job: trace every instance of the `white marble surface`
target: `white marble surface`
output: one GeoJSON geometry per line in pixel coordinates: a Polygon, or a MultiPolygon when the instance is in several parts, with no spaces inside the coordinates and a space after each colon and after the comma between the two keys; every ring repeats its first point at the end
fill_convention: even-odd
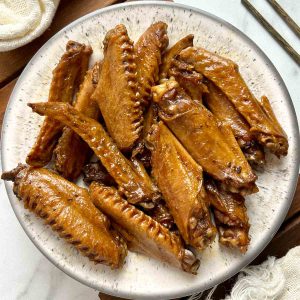
{"type": "MultiPolygon", "coordinates": [[[[17,299],[37,299],[41,300],[48,299],[68,300],[83,299],[98,299],[97,292],[77,282],[66,275],[51,264],[35,247],[28,238],[19,224],[12,210],[8,199],[6,195],[4,184],[0,180],[0,193],[1,197],[0,206],[0,284],[0,299],[6,300],[17,299]]],[[[294,103],[298,115],[300,118],[300,98],[299,92],[300,76],[299,67],[245,9],[241,4],[239,0],[178,0],[174,2],[182,3],[200,8],[216,15],[230,22],[245,33],[258,44],[261,49],[268,55],[282,76],[287,86],[294,103]]],[[[265,1],[257,0],[251,2],[261,10],[276,27],[289,41],[300,52],[300,44],[296,37],[272,10],[265,1]]],[[[300,2],[293,0],[279,0],[282,5],[299,24],[300,22],[300,2]]]]}

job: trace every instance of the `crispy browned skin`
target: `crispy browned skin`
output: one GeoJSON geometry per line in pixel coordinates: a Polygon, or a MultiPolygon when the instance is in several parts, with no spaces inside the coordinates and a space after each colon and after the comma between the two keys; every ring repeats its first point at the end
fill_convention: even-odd
{"type": "Polygon", "coordinates": [[[206,84],[208,85],[209,93],[205,95],[205,104],[214,115],[225,124],[231,127],[231,129],[238,143],[245,155],[245,156],[249,162],[260,165],[265,163],[265,157],[264,152],[262,147],[257,143],[255,135],[251,132],[249,124],[237,110],[224,93],[209,80],[206,84]]]}
{"type": "Polygon", "coordinates": [[[129,39],[125,25],[118,25],[108,32],[103,43],[104,45],[104,56],[102,69],[100,75],[99,82],[92,98],[97,101],[109,133],[116,143],[120,150],[126,151],[131,149],[133,145],[138,138],[142,128],[142,109],[139,97],[137,93],[137,78],[133,42],[129,39]]]}
{"type": "Polygon", "coordinates": [[[216,223],[219,234],[219,239],[220,243],[228,247],[237,248],[242,252],[246,252],[250,241],[249,232],[250,225],[249,225],[246,206],[245,205],[245,199],[241,195],[228,192],[224,191],[221,187],[217,187],[217,185],[210,179],[205,180],[205,185],[208,196],[210,202],[213,207],[214,218],[216,223]]]}
{"type": "Polygon", "coordinates": [[[19,165],[16,169],[10,172],[2,174],[2,179],[10,180],[14,180],[14,193],[24,202],[24,206],[38,216],[44,219],[46,224],[50,225],[53,230],[57,232],[61,238],[72,244],[85,256],[96,263],[102,263],[111,266],[111,268],[118,268],[122,266],[127,252],[125,243],[119,235],[114,231],[110,229],[110,223],[106,216],[96,209],[91,200],[88,191],[66,180],[53,172],[46,169],[30,167],[23,165],[19,165]]]}
{"type": "Polygon", "coordinates": [[[195,70],[201,73],[216,84],[225,94],[247,121],[251,128],[251,132],[255,133],[260,143],[268,148],[273,153],[279,157],[282,155],[287,155],[288,147],[288,143],[286,134],[279,124],[274,114],[270,104],[266,97],[259,101],[253,96],[240,74],[238,70],[238,66],[232,61],[201,48],[190,47],[181,52],[179,59],[192,64],[195,68],[195,70]]]}
{"type": "Polygon", "coordinates": [[[172,60],[184,49],[188,47],[192,47],[193,45],[194,34],[189,34],[177,42],[169,49],[166,52],[163,56],[162,63],[160,67],[160,71],[159,78],[163,79],[168,77],[168,72],[171,66],[172,60]]]}
{"type": "Polygon", "coordinates": [[[118,225],[123,229],[123,232],[127,233],[125,237],[129,240],[129,248],[133,250],[141,252],[147,255],[166,262],[175,267],[180,268],[187,272],[195,274],[199,266],[199,262],[192,252],[184,248],[179,237],[172,233],[166,228],[123,199],[121,197],[114,188],[104,186],[95,182],[90,185],[90,194],[94,203],[99,209],[105,213],[118,225]]]}
{"type": "MultiPolygon", "coordinates": [[[[64,127],[63,132],[54,151],[55,165],[56,170],[65,178],[72,180],[76,179],[80,174],[83,167],[92,152],[87,143],[84,142],[73,130],[68,127],[64,127]]],[[[97,103],[90,98],[95,89],[99,78],[99,73],[101,69],[101,63],[96,63],[94,67],[86,73],[84,80],[79,89],[74,107],[79,111],[91,118],[97,119],[99,115],[99,109],[97,103]]]]}
{"type": "Polygon", "coordinates": [[[210,213],[206,204],[205,199],[206,195],[203,184],[203,173],[202,169],[187,152],[170,131],[161,121],[159,124],[154,127],[152,132],[148,139],[152,152],[151,163],[153,176],[162,194],[180,232],[186,244],[193,246],[199,250],[203,250],[208,244],[212,242],[216,234],[216,230],[211,221],[210,213]]]}
{"type": "Polygon", "coordinates": [[[92,119],[87,117],[68,104],[56,102],[57,103],[48,103],[33,103],[29,105],[33,110],[41,115],[46,115],[68,126],[78,134],[91,148],[101,161],[103,165],[115,180],[119,186],[120,191],[125,194],[129,202],[134,203],[155,201],[160,197],[157,189],[149,177],[144,174],[142,175],[136,170],[134,165],[122,154],[116,145],[105,131],[100,123],[92,119]]]}
{"type": "Polygon", "coordinates": [[[191,99],[178,84],[175,80],[169,80],[160,85],[153,88],[153,99],[159,106],[159,116],[168,126],[175,135],[181,142],[190,154],[200,165],[204,170],[216,179],[222,182],[224,186],[228,189],[235,192],[241,192],[244,194],[248,194],[258,191],[255,184],[256,176],[249,165],[229,128],[218,123],[210,111],[209,111],[200,103],[191,99]]]}
{"type": "Polygon", "coordinates": [[[179,61],[175,59],[172,62],[171,68],[169,70],[169,75],[174,77],[179,84],[193,100],[198,100],[196,101],[202,102],[202,95],[208,93],[207,86],[203,82],[204,78],[203,75],[195,71],[193,66],[184,62],[179,61]]]}
{"type": "Polygon", "coordinates": [[[138,80],[139,82],[139,92],[143,106],[147,107],[151,101],[151,87],[158,81],[159,77],[159,66],[161,63],[163,53],[168,46],[169,40],[167,34],[167,25],[163,22],[158,22],[151,25],[142,35],[136,43],[134,48],[135,48],[136,59],[138,80]]]}
{"type": "MultiPolygon", "coordinates": [[[[58,64],[54,70],[49,93],[48,102],[62,102],[71,103],[73,98],[74,93],[81,82],[88,67],[88,61],[92,51],[91,47],[73,41],[69,41],[66,47],[66,51],[61,58],[58,64]]],[[[26,159],[26,161],[29,165],[41,167],[47,164],[51,160],[54,148],[61,133],[63,127],[59,122],[50,119],[46,117],[43,123],[36,141],[26,159]]]]}

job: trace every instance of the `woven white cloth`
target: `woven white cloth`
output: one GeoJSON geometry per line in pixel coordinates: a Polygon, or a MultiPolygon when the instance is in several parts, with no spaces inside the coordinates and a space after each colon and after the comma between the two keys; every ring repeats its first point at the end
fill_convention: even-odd
{"type": "Polygon", "coordinates": [[[283,258],[277,259],[270,257],[263,264],[256,266],[250,266],[244,269],[239,276],[237,281],[231,291],[230,295],[225,298],[225,300],[287,300],[300,299],[300,245],[290,250],[283,258]]]}
{"type": "Polygon", "coordinates": [[[42,34],[50,25],[60,0],[0,0],[0,52],[12,50],[22,46],[30,42],[42,34]]]}
{"type": "MultiPolygon", "coordinates": [[[[241,271],[236,282],[228,296],[223,300],[300,300],[300,245],[290,250],[283,258],[277,259],[274,257],[270,257],[260,265],[247,267],[241,271]]],[[[216,285],[206,297],[205,300],[214,300],[214,292],[217,287],[216,285]]],[[[191,296],[188,300],[201,300],[204,292],[191,296]]]]}

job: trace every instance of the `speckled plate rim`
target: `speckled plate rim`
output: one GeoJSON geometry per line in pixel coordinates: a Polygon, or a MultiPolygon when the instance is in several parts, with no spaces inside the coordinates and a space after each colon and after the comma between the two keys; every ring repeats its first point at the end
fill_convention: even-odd
{"type": "MultiPolygon", "coordinates": [[[[1,135],[1,153],[2,169],[6,170],[5,148],[4,139],[4,127],[6,123],[7,115],[7,111],[12,104],[11,101],[14,97],[15,92],[18,88],[25,74],[29,71],[31,66],[52,40],[56,39],[61,32],[99,13],[118,9],[130,6],[145,6],[150,5],[163,6],[173,8],[175,7],[194,11],[210,18],[224,25],[244,38],[263,58],[267,62],[269,67],[276,77],[287,100],[287,108],[292,118],[291,123],[293,126],[292,136],[296,137],[295,143],[298,150],[300,148],[299,127],[294,106],[286,86],[281,76],[271,61],[263,51],[248,36],[228,22],[212,14],[197,8],[186,5],[161,1],[136,1],[127,3],[114,5],[94,11],[74,21],[59,31],[42,46],[32,58],[24,69],[18,80],[10,97],[4,117],[1,135]]],[[[295,152],[297,162],[291,171],[293,174],[293,180],[289,185],[288,200],[278,219],[272,230],[267,238],[261,240],[256,252],[246,260],[241,262],[230,272],[225,276],[221,276],[217,277],[208,284],[206,290],[225,281],[237,273],[257,257],[268,244],[276,233],[284,220],[293,199],[295,193],[298,177],[300,158],[300,152],[295,152]]],[[[15,196],[8,182],[5,181],[5,186],[11,205],[18,220],[27,235],[33,243],[41,252],[44,256],[63,272],[80,282],[95,289],[99,289],[87,280],[79,277],[58,264],[55,259],[48,255],[39,247],[34,238],[27,229],[17,211],[13,200],[15,196]]],[[[102,287],[101,292],[120,297],[129,298],[133,297],[138,298],[161,299],[176,298],[190,295],[201,292],[197,287],[189,288],[183,288],[181,292],[163,294],[159,291],[153,291],[152,295],[137,294],[133,295],[126,292],[113,290],[102,287]]]]}

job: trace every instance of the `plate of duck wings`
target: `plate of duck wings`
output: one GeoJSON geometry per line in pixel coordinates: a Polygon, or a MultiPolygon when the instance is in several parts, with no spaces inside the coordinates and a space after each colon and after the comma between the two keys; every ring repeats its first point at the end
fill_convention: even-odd
{"type": "Polygon", "coordinates": [[[292,200],[297,178],[299,162],[299,146],[297,121],[289,94],[280,76],[270,61],[252,41],[231,25],[205,12],[185,6],[161,2],[131,2],[96,11],[74,22],[59,32],[38,51],[21,75],[12,94],[5,116],[2,135],[2,175],[13,208],[26,233],[43,254],[59,268],[81,282],[105,293],[127,298],[144,299],[176,298],[205,290],[232,276],[255,258],[272,238],[283,221],[292,200]]]}

